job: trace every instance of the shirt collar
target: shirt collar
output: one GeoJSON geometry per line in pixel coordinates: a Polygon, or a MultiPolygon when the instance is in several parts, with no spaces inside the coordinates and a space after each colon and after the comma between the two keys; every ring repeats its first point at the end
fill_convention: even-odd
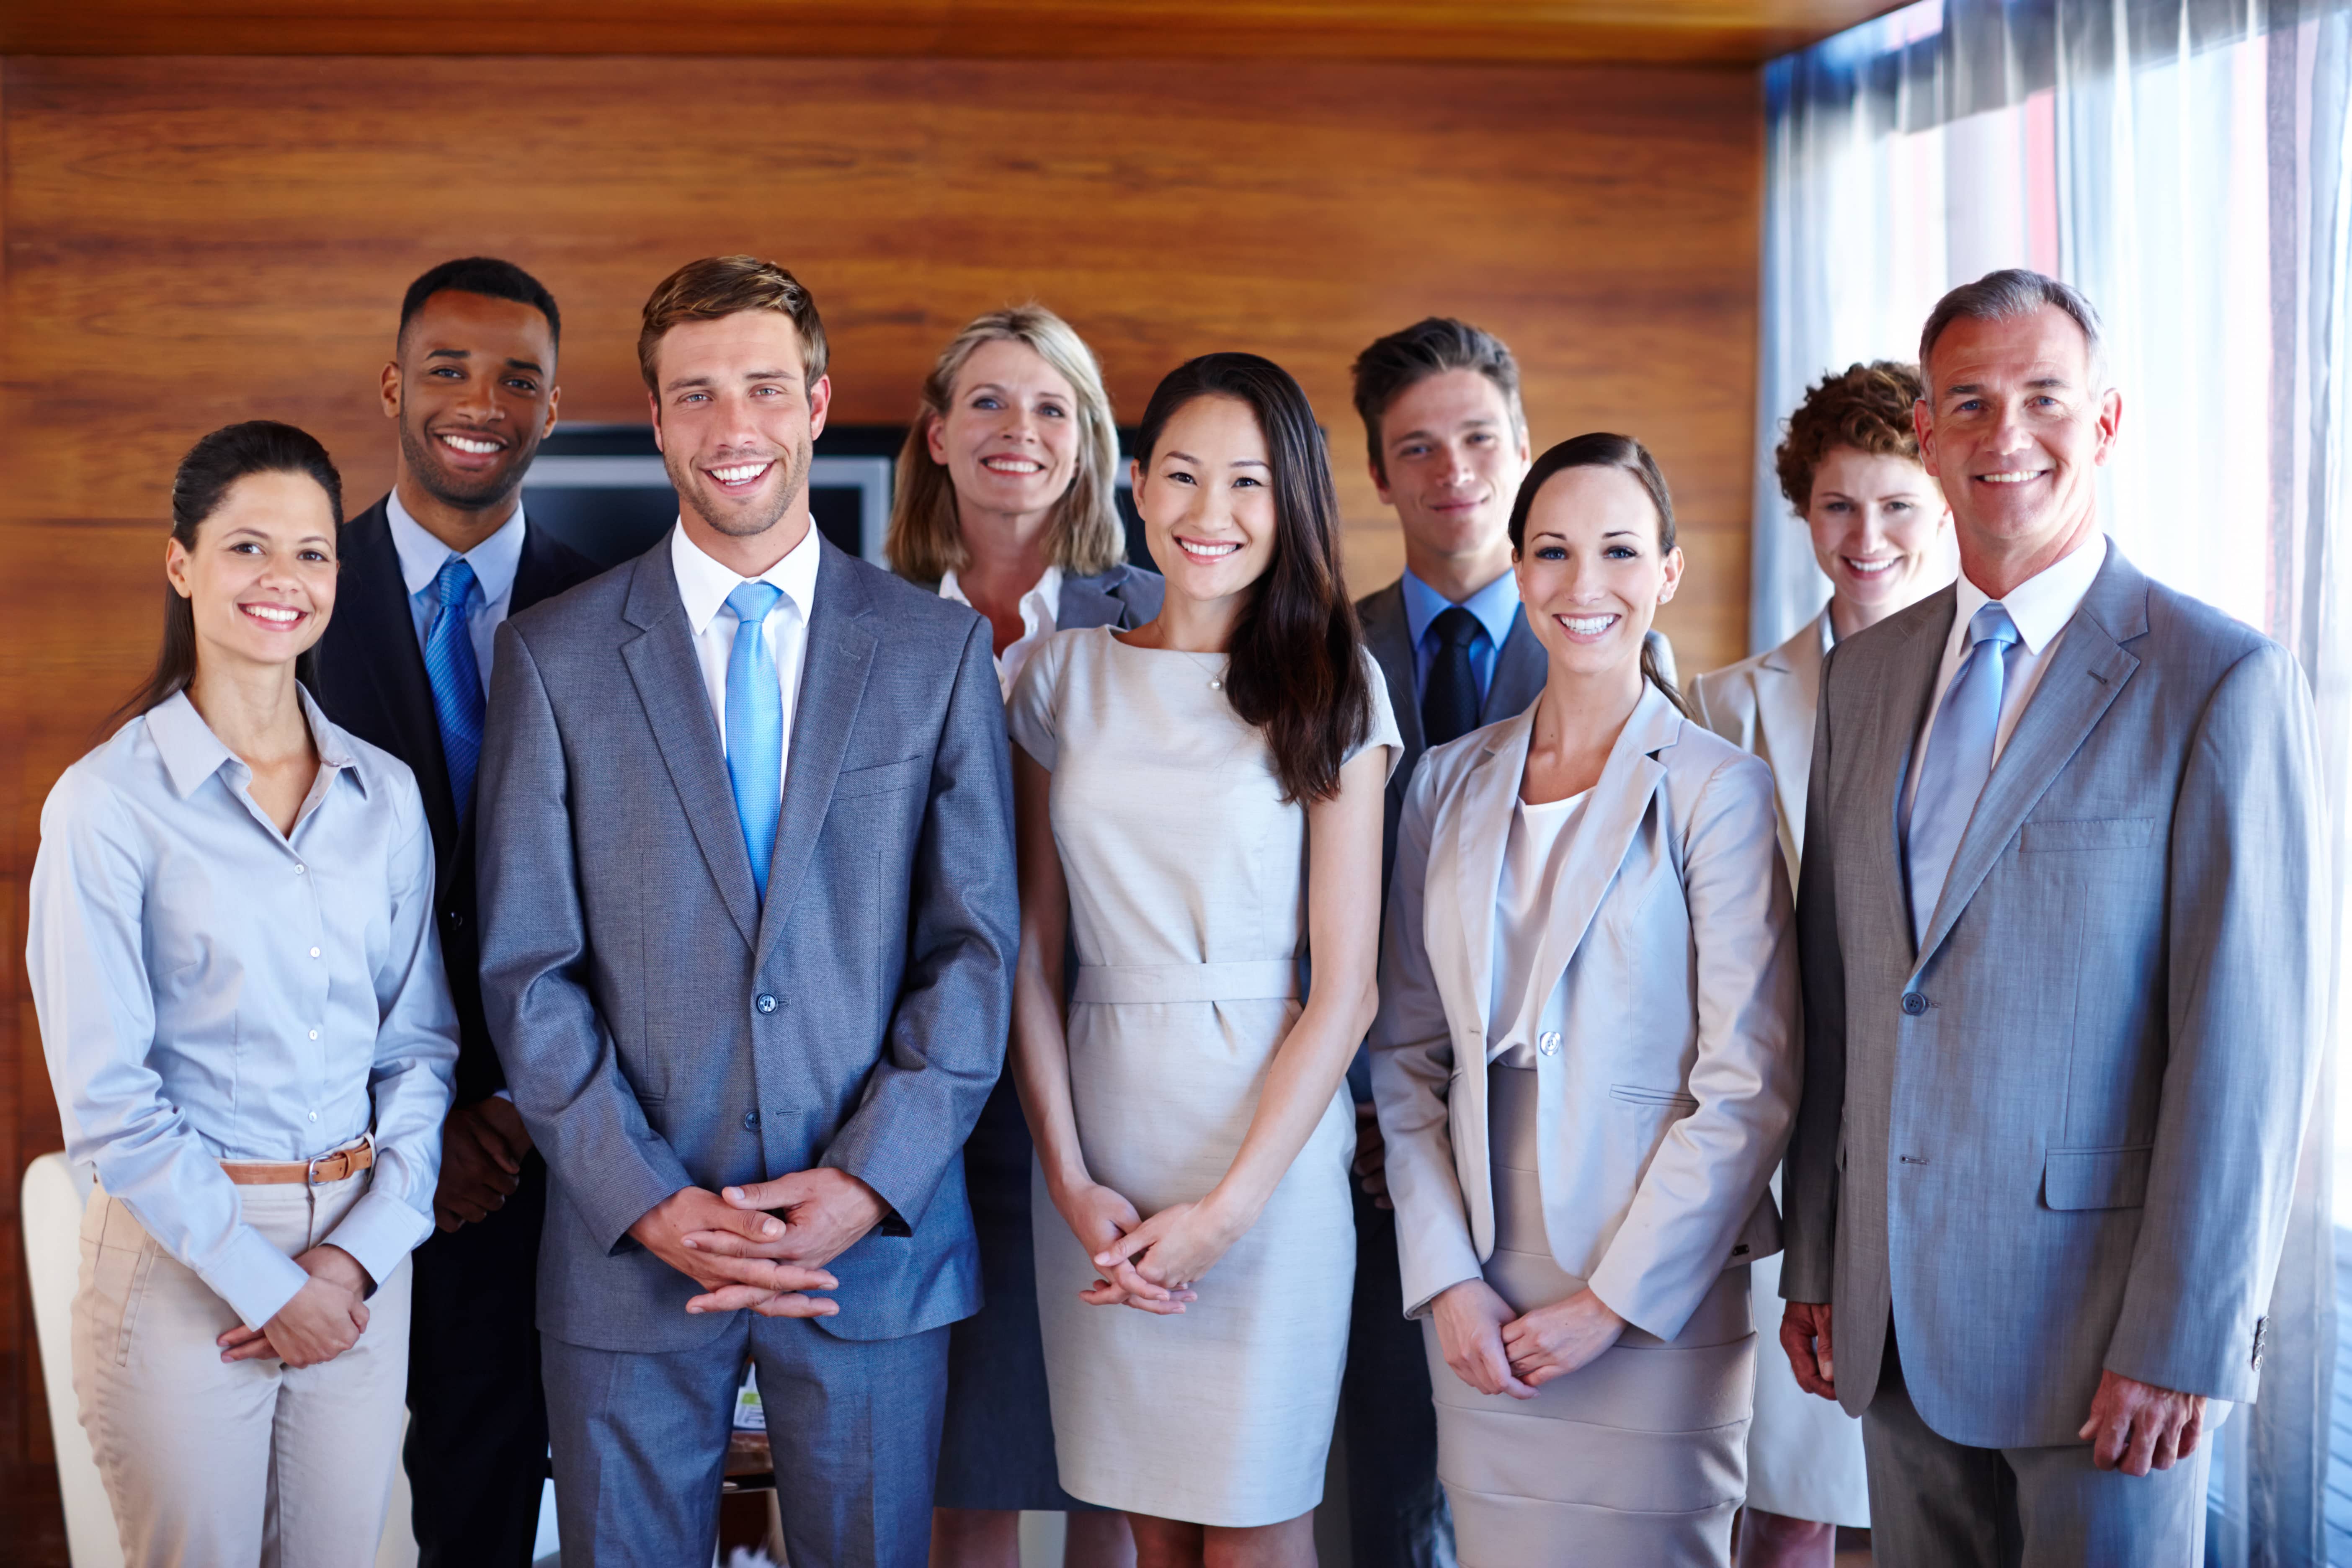
{"type": "MultiPolygon", "coordinates": [[[[2104,532],[2094,532],[2080,547],[2015,587],[2001,600],[2028,651],[2037,658],[2074,616],[2104,563],[2108,547],[2104,532]]],[[[1964,638],[1976,613],[1992,600],[1962,572],[1957,584],[1956,631],[1964,638]]]]}
{"type": "Polygon", "coordinates": [[[486,604],[495,604],[509,593],[519,567],[526,524],[520,495],[509,519],[470,552],[456,552],[423,527],[404,508],[395,489],[386,500],[386,514],[406,590],[412,597],[429,588],[450,556],[460,552],[473,571],[486,604]]]}
{"type": "Polygon", "coordinates": [[[801,542],[756,579],[745,579],[699,549],[681,525],[674,526],[670,537],[671,561],[681,600],[694,635],[702,636],[736,587],[751,580],[767,582],[782,592],[805,626],[810,621],[822,545],[812,519],[801,542]]]}
{"type": "MultiPolygon", "coordinates": [[[[1056,564],[1048,564],[1035,584],[1022,596],[1018,604],[1026,627],[1054,627],[1057,623],[1058,600],[1064,579],[1062,569],[1056,564]]],[[[938,591],[940,597],[970,606],[970,600],[962,589],[956,570],[950,567],[940,579],[938,591]]]]}
{"type": "MultiPolygon", "coordinates": [[[[228,763],[249,774],[249,768],[215,735],[183,689],[144,714],[148,732],[163,761],[175,793],[184,799],[228,763]]],[[[345,734],[325,718],[306,688],[297,684],[298,698],[322,766],[348,774],[365,795],[366,780],[345,734]]]]}
{"type": "MultiPolygon", "coordinates": [[[[1493,646],[1499,649],[1508,637],[1520,603],[1515,572],[1507,571],[1470,595],[1460,606],[1468,609],[1486,631],[1493,646]]],[[[1431,623],[1454,603],[1419,578],[1408,566],[1402,574],[1402,586],[1410,637],[1417,647],[1431,623]]]]}

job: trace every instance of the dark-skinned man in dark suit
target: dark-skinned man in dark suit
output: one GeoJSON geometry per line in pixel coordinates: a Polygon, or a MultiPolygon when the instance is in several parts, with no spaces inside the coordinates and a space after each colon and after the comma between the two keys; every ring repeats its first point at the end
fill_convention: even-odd
{"type": "Polygon", "coordinates": [[[404,760],[416,775],[435,839],[439,934],[461,1025],[461,1054],[434,1205],[437,1232],[416,1251],[405,1461],[422,1568],[527,1568],[535,1539],[549,1447],[535,1316],[535,1283],[546,1172],[512,1103],[483,1016],[475,908],[473,780],[481,749],[493,633],[505,617],[593,576],[590,563],[525,519],[519,492],[532,458],[557,416],[558,308],[545,289],[513,263],[473,257],[439,265],[418,279],[404,297],[394,356],[382,371],[382,407],[399,433],[394,489],[342,526],[338,610],[316,650],[315,695],[333,721],[404,760]]]}

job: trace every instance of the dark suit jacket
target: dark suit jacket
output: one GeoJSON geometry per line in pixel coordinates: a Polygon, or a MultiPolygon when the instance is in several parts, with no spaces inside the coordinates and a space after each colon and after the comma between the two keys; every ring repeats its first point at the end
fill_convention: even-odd
{"type": "MultiPolygon", "coordinates": [[[[459,830],[426,672],[383,500],[344,522],[340,538],[341,572],[336,610],[313,655],[314,696],[332,721],[404,761],[416,776],[436,848],[437,915],[445,962],[460,1023],[461,1052],[457,1076],[456,1104],[474,1104],[504,1086],[504,1076],[486,1027],[479,982],[472,825],[459,830]]],[[[509,613],[519,613],[596,574],[593,565],[543,531],[527,524],[509,613]]]]}

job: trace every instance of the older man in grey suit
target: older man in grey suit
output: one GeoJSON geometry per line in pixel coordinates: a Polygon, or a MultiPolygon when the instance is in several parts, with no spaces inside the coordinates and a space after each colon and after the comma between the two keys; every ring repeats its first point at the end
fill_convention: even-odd
{"type": "Polygon", "coordinates": [[[975,615],[833,550],[810,526],[803,483],[830,395],[822,326],[805,289],[775,265],[738,256],[689,264],[654,291],[638,349],[681,518],[672,535],[639,559],[509,622],[501,633],[483,780],[484,989],[510,1089],[551,1173],[538,1302],[566,1564],[709,1564],[735,1390],[747,1359],[758,1366],[790,1556],[808,1568],[925,1562],[950,1324],[978,1308],[977,1262],[959,1152],[1000,1070],[1017,931],[1007,754],[988,628],[975,615]]]}
{"type": "Polygon", "coordinates": [[[1838,645],[1823,676],[1800,900],[1808,1049],[1806,1091],[1789,1161],[1784,1343],[1801,1383],[1864,1417],[1875,1548],[1906,1564],[2200,1564],[2209,1426],[2257,1390],[2265,1319],[2315,1066],[2326,920],[2315,868],[2321,835],[2313,710],[2301,671],[2279,645],[2135,570],[2098,530],[2094,475],[2116,441],[2122,403],[2104,379],[2095,313],[2075,291],[2037,274],[2011,270],[1952,291],[1923,331],[1922,453],[1952,504],[1964,571],[1958,584],[1838,645]]]}

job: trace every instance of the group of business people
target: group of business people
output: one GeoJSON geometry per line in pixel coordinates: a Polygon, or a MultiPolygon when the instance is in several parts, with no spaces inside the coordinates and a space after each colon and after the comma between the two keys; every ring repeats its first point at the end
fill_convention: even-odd
{"type": "Polygon", "coordinates": [[[1404,532],[1402,580],[1351,602],[1325,437],[1296,380],[1258,355],[1212,353],[1171,371],[1143,411],[1129,472],[1157,574],[1124,562],[1110,404],[1086,343],[1038,306],[980,317],[940,355],[907,438],[883,572],[832,548],[811,525],[805,482],[833,395],[815,300],[779,265],[732,256],[681,267],[646,302],[637,353],[679,520],[656,547],[601,575],[523,516],[519,488],[557,412],[558,307],[520,268],[478,257],[435,268],[408,290],[381,395],[399,437],[394,491],[349,521],[328,453],[295,427],[252,421],[203,437],[174,479],[162,658],[113,736],[66,772],[44,808],[27,960],[70,1154],[91,1181],[73,1321],[76,1394],[133,1564],[372,1562],[406,1407],[415,1532],[427,1564],[526,1563],[550,1457],[568,1563],[706,1563],[736,1388],[755,1365],[793,1563],[1006,1568],[1023,1509],[1066,1511],[1072,1567],[1306,1564],[1335,1422],[1345,1434],[1355,1560],[1367,1564],[1729,1563],[1826,1563],[1837,1524],[1870,1524],[1881,1560],[1906,1564],[2200,1563],[2209,1428],[2253,1392],[2315,1053],[2325,925],[2311,700],[2283,648],[2134,570],[2100,530],[2095,478],[2122,428],[2089,304],[2035,273],[1994,273],[1938,304],[1911,366],[1882,361],[1823,379],[1790,417],[1779,473],[1832,588],[1828,609],[1780,648],[1680,688],[1654,618],[1685,577],[1667,480],[1638,440],[1585,434],[1533,454],[1509,350],[1474,326],[1432,318],[1371,343],[1354,366],[1371,476],[1404,532]]]}

